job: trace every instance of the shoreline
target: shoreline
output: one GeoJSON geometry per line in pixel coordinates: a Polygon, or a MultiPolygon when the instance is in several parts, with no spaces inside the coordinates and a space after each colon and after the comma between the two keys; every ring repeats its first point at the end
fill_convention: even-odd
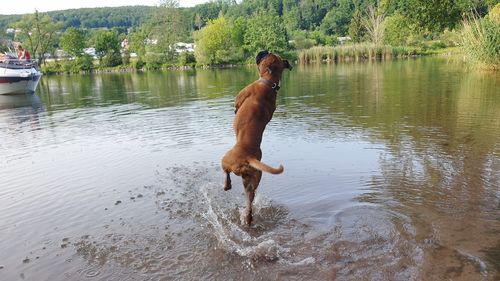
{"type": "MultiPolygon", "coordinates": [[[[42,70],[43,75],[62,75],[85,74],[121,73],[120,72],[126,73],[135,72],[164,71],[183,71],[201,69],[227,69],[246,66],[253,66],[253,64],[248,64],[243,63],[239,64],[232,64],[214,65],[198,66],[194,65],[182,66],[171,66],[154,69],[140,68],[138,69],[131,66],[125,67],[96,68],[89,71],[71,72],[45,72],[42,70]]],[[[302,62],[297,59],[293,61],[295,65],[335,64],[348,63],[363,63],[380,62],[392,60],[413,59],[429,56],[439,56],[448,57],[460,55],[460,53],[450,51],[445,52],[420,53],[401,57],[389,57],[384,58],[380,57],[366,58],[361,57],[357,59],[348,57],[339,60],[331,59],[323,59],[321,62],[313,61],[302,62]]]]}

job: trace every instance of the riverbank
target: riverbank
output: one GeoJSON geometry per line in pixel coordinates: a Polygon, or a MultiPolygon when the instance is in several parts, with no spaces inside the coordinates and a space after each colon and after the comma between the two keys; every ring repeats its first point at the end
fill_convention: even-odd
{"type": "Polygon", "coordinates": [[[199,66],[195,64],[183,65],[167,64],[154,68],[146,67],[148,66],[137,59],[132,61],[128,64],[124,64],[113,67],[104,67],[100,66],[97,60],[92,62],[92,66],[84,69],[80,69],[73,60],[59,60],[47,62],[41,66],[41,70],[44,75],[76,74],[106,73],[121,72],[135,72],[154,71],[177,70],[206,69],[215,69],[230,68],[245,65],[245,63],[237,64],[211,65],[207,65],[199,66]]]}
{"type": "Polygon", "coordinates": [[[407,46],[398,46],[396,47],[388,45],[377,45],[365,43],[356,44],[333,46],[316,46],[309,49],[298,52],[298,63],[302,64],[324,62],[340,62],[361,61],[384,60],[404,58],[433,55],[452,55],[461,53],[460,47],[431,48],[427,48],[407,46]]]}
{"type": "MultiPolygon", "coordinates": [[[[309,49],[287,54],[286,58],[293,61],[297,64],[322,63],[331,62],[341,63],[396,59],[424,56],[443,55],[457,55],[461,54],[461,48],[455,47],[425,49],[410,47],[372,46],[368,44],[351,44],[353,45],[330,46],[317,46],[309,49]]],[[[245,62],[230,64],[208,65],[197,65],[193,63],[186,65],[167,64],[153,68],[148,68],[146,64],[139,59],[131,59],[129,63],[113,67],[100,67],[98,61],[93,61],[92,65],[83,70],[79,69],[74,60],[59,60],[48,62],[44,65],[42,65],[41,70],[44,75],[73,74],[108,73],[119,72],[165,71],[170,70],[176,71],[198,69],[221,69],[249,65],[254,63],[245,62]]]]}

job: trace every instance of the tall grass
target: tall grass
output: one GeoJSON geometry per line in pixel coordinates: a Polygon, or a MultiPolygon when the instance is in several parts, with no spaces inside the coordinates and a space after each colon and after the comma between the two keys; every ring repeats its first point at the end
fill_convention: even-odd
{"type": "Polygon", "coordinates": [[[481,19],[474,16],[464,19],[462,33],[462,48],[466,59],[478,68],[496,70],[500,70],[500,20],[491,14],[481,19]]]}
{"type": "Polygon", "coordinates": [[[334,46],[316,46],[309,49],[300,51],[298,54],[298,59],[299,63],[310,63],[314,62],[319,63],[326,61],[333,61],[337,62],[348,61],[375,60],[375,59],[382,60],[413,56],[417,54],[417,49],[413,47],[394,47],[386,45],[377,45],[369,43],[357,43],[359,44],[354,44],[334,46]]]}

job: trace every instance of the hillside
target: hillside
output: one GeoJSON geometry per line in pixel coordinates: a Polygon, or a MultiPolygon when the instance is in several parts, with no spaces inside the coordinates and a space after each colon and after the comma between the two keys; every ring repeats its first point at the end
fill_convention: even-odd
{"type": "MultiPolygon", "coordinates": [[[[78,28],[103,28],[122,27],[126,28],[139,25],[145,21],[151,14],[155,7],[149,6],[124,6],[122,7],[88,8],[74,9],[48,12],[42,13],[48,15],[57,21],[60,21],[64,23],[64,30],[70,26],[78,28]]],[[[4,29],[12,26],[12,24],[20,20],[23,15],[0,15],[0,28],[4,29]]]]}

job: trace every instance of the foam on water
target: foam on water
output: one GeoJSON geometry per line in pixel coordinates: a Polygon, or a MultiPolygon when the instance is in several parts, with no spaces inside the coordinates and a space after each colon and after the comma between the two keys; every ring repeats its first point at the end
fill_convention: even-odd
{"type": "MultiPolygon", "coordinates": [[[[201,186],[200,190],[204,197],[206,204],[206,210],[202,215],[211,226],[221,246],[229,252],[235,253],[252,261],[278,261],[282,264],[297,265],[302,265],[315,262],[314,257],[307,257],[300,261],[296,262],[289,260],[290,249],[282,246],[273,238],[274,233],[270,232],[254,237],[231,220],[225,212],[221,210],[221,206],[214,202],[209,195],[210,184],[206,184],[201,186]]],[[[258,194],[254,203],[254,211],[257,216],[260,210],[265,206],[271,203],[258,194]]],[[[241,218],[244,212],[244,208],[238,208],[241,225],[244,221],[241,218]]]]}

